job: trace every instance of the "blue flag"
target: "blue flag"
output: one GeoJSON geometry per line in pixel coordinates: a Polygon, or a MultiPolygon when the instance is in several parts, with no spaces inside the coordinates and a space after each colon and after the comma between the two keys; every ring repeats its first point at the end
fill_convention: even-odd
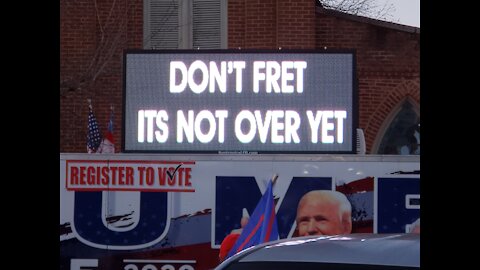
{"type": "Polygon", "coordinates": [[[249,220],[243,229],[241,234],[228,254],[227,258],[237,253],[242,250],[255,245],[270,241],[277,240],[279,237],[275,211],[275,207],[272,189],[272,182],[270,179],[267,189],[261,198],[249,220]]]}

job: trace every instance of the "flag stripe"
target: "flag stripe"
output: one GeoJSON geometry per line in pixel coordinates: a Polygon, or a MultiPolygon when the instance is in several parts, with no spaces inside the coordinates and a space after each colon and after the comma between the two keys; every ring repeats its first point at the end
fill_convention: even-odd
{"type": "Polygon", "coordinates": [[[275,212],[275,207],[272,188],[273,184],[271,180],[268,184],[267,188],[257,204],[249,221],[242,230],[241,234],[235,243],[233,247],[228,253],[227,258],[246,248],[266,242],[278,239],[278,229],[275,212]]]}
{"type": "Polygon", "coordinates": [[[89,107],[88,122],[87,129],[88,127],[87,136],[87,149],[88,153],[92,153],[96,151],[100,145],[102,140],[102,137],[100,131],[98,127],[98,124],[92,109],[90,108],[89,107]]]}
{"type": "Polygon", "coordinates": [[[275,211],[276,210],[272,209],[271,210],[270,216],[268,222],[267,231],[265,235],[264,242],[269,241],[273,225],[275,218],[275,211]]]}
{"type": "Polygon", "coordinates": [[[251,232],[247,237],[240,245],[236,251],[237,252],[241,251],[243,248],[250,240],[256,233],[261,226],[264,218],[264,214],[263,216],[262,214],[259,220],[252,231],[251,232]]]}
{"type": "Polygon", "coordinates": [[[113,134],[113,111],[111,111],[110,114],[110,118],[107,124],[107,131],[105,136],[97,150],[97,153],[115,153],[115,148],[113,134]]]}

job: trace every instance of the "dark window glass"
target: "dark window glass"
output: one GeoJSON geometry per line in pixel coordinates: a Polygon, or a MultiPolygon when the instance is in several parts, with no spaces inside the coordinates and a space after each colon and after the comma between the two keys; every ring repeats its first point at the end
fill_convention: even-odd
{"type": "Polygon", "coordinates": [[[393,120],[385,133],[377,153],[379,154],[409,155],[416,155],[420,154],[420,120],[411,103],[406,101],[402,104],[402,108],[393,120]]]}

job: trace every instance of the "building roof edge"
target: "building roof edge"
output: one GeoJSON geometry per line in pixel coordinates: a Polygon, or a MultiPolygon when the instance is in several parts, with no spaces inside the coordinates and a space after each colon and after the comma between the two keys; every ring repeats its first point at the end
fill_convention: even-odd
{"type": "Polygon", "coordinates": [[[375,19],[357,15],[346,13],[331,9],[327,9],[320,6],[316,6],[316,13],[329,15],[345,19],[373,25],[377,26],[396,30],[411,33],[416,33],[420,34],[420,28],[386,21],[375,19]]]}

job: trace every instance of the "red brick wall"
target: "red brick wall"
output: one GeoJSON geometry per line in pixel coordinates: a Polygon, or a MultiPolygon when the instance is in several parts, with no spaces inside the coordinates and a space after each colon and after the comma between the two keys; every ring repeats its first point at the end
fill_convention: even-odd
{"type": "Polygon", "coordinates": [[[314,35],[315,9],[315,2],[310,0],[230,0],[228,8],[228,48],[235,48],[263,49],[292,48],[300,49],[307,48],[313,49],[315,44],[314,35]]]}
{"type": "Polygon", "coordinates": [[[245,5],[246,0],[229,0],[228,3],[228,48],[245,48],[245,5]]]}
{"type": "MultiPolygon", "coordinates": [[[[228,48],[259,48],[276,49],[280,47],[287,49],[338,48],[356,49],[357,59],[357,71],[359,86],[359,126],[364,129],[368,154],[379,136],[381,127],[387,117],[398,104],[408,97],[418,103],[420,102],[419,47],[419,34],[411,33],[316,11],[314,0],[228,0],[228,48]]],[[[97,8],[91,0],[60,1],[61,20],[60,29],[60,84],[60,152],[86,152],[86,139],[88,106],[87,99],[92,99],[94,111],[102,131],[106,131],[110,105],[115,107],[115,131],[116,151],[120,150],[122,106],[123,52],[124,48],[142,48],[143,30],[143,0],[97,1],[97,8]],[[92,75],[84,76],[96,54],[98,48],[103,48],[100,53],[103,64],[94,80],[92,75]],[[111,21],[107,22],[110,13],[111,21]]]]}
{"type": "Polygon", "coordinates": [[[381,139],[382,132],[381,128],[387,118],[398,105],[408,98],[420,105],[420,34],[402,31],[382,26],[377,26],[371,23],[361,22],[338,17],[331,14],[317,13],[315,36],[316,48],[339,48],[356,50],[358,86],[359,92],[359,127],[364,130],[367,148],[367,154],[371,152],[373,145],[381,139]]]}
{"type": "Polygon", "coordinates": [[[92,100],[93,108],[102,132],[106,132],[106,124],[109,118],[109,108],[113,104],[115,113],[114,126],[115,131],[114,138],[118,152],[120,145],[122,106],[122,96],[123,50],[127,48],[141,48],[143,31],[143,1],[137,0],[97,1],[95,7],[95,1],[88,0],[60,1],[60,128],[60,152],[86,152],[86,139],[88,108],[87,98],[92,100]],[[89,69],[92,64],[95,68],[89,69]],[[98,62],[92,61],[99,58],[98,62]],[[90,70],[95,72],[86,72],[90,70]]]}
{"type": "Polygon", "coordinates": [[[228,24],[228,48],[262,48],[275,49],[280,48],[311,49],[315,48],[321,49],[326,47],[332,49],[356,49],[357,71],[359,90],[359,127],[364,129],[367,148],[367,153],[370,153],[375,142],[381,139],[381,126],[392,111],[406,98],[410,98],[419,104],[420,100],[420,90],[419,59],[420,49],[419,34],[384,26],[380,26],[370,22],[354,20],[342,17],[316,12],[315,1],[303,0],[298,1],[290,0],[263,1],[255,0],[230,0],[228,10],[229,15],[228,24]]]}
{"type": "Polygon", "coordinates": [[[315,45],[314,35],[315,33],[315,1],[305,0],[278,0],[278,11],[277,46],[279,47],[291,49],[313,49],[315,45]]]}

